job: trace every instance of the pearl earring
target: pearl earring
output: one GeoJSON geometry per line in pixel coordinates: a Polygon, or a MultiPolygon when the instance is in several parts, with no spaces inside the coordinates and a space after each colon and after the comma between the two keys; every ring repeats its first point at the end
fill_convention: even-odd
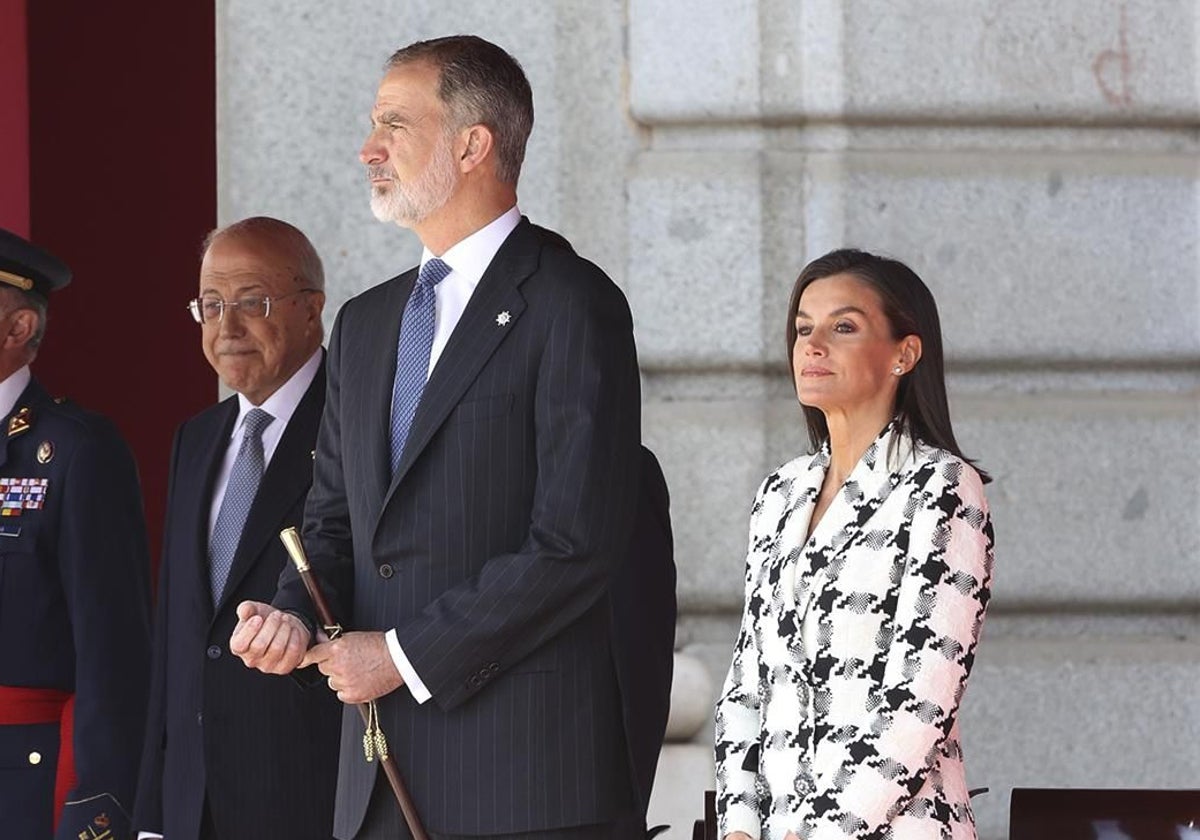
{"type": "Polygon", "coordinates": [[[903,369],[901,365],[896,365],[893,369],[894,375],[899,376],[903,374],[903,369]]]}

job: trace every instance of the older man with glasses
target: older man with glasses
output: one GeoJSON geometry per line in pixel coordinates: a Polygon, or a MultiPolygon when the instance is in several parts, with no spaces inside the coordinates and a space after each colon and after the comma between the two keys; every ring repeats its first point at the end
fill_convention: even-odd
{"type": "Polygon", "coordinates": [[[271,598],[286,557],[277,535],[285,527],[299,525],[312,476],[312,454],[325,395],[323,336],[324,277],[320,258],[304,234],[282,221],[256,216],[211,233],[206,243],[200,269],[199,296],[187,304],[209,363],[235,395],[182,424],[175,437],[160,579],[150,706],[135,818],[140,837],[162,836],[169,840],[263,836],[327,840],[331,836],[341,706],[330,692],[246,669],[226,648],[241,600],[271,598]]]}

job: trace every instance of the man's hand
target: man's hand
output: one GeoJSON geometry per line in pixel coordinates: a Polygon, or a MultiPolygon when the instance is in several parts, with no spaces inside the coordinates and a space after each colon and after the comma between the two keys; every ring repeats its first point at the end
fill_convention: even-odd
{"type": "Polygon", "coordinates": [[[342,702],[356,704],[376,699],[393,691],[403,685],[403,680],[390,655],[383,632],[347,632],[335,641],[318,644],[308,651],[301,664],[303,668],[314,663],[328,678],[329,686],[342,702]]]}
{"type": "Polygon", "coordinates": [[[229,645],[231,652],[240,657],[247,666],[269,674],[287,674],[302,664],[311,637],[304,624],[297,617],[260,602],[244,601],[238,605],[237,612],[239,620],[231,636],[229,645]]]}

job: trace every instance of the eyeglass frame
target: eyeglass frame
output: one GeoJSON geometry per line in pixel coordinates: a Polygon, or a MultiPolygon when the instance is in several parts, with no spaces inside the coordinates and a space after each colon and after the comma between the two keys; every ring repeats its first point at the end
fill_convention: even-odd
{"type": "Polygon", "coordinates": [[[240,309],[246,301],[255,301],[260,303],[265,307],[262,316],[247,315],[248,318],[270,318],[271,306],[275,302],[301,294],[322,291],[316,288],[304,288],[281,295],[246,296],[234,301],[227,301],[219,296],[214,296],[219,303],[220,309],[218,317],[213,321],[204,321],[201,306],[204,296],[197,297],[188,301],[185,308],[189,311],[194,321],[202,326],[208,323],[222,323],[226,308],[240,309]]]}

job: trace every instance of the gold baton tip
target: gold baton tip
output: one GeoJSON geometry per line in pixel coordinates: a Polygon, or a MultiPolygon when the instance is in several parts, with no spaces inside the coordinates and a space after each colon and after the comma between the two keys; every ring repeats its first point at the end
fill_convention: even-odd
{"type": "Polygon", "coordinates": [[[288,527],[280,532],[280,537],[294,565],[299,572],[304,573],[311,569],[299,533],[295,527],[288,527]]]}

